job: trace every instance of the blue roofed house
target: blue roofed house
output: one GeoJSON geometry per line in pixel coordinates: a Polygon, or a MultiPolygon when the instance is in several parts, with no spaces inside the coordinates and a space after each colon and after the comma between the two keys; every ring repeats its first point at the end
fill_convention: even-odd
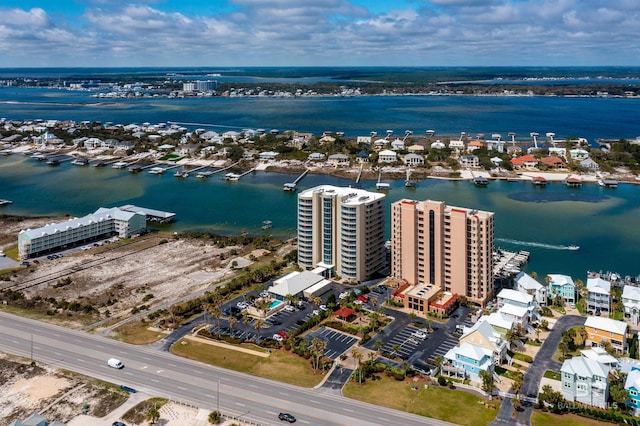
{"type": "Polygon", "coordinates": [[[576,294],[575,285],[572,278],[566,275],[556,274],[548,274],[549,297],[553,300],[558,296],[562,298],[564,303],[575,304],[576,300],[576,294]]]}

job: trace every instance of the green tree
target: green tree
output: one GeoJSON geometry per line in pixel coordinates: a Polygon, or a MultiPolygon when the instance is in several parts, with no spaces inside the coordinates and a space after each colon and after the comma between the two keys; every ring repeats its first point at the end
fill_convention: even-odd
{"type": "Polygon", "coordinates": [[[150,407],[147,413],[147,419],[151,422],[149,423],[153,424],[160,419],[160,413],[156,405],[154,403],[154,405],[150,407]]]}
{"type": "Polygon", "coordinates": [[[312,354],[312,366],[314,373],[319,369],[321,361],[328,343],[316,337],[312,339],[310,350],[312,354]]]}
{"type": "Polygon", "coordinates": [[[494,386],[494,380],[493,375],[489,372],[485,370],[481,370],[483,371],[480,371],[479,376],[482,380],[482,390],[485,392],[490,394],[493,390],[494,386]]]}
{"type": "Polygon", "coordinates": [[[208,419],[209,423],[214,424],[219,424],[222,418],[221,413],[218,411],[213,411],[209,414],[208,419]]]}

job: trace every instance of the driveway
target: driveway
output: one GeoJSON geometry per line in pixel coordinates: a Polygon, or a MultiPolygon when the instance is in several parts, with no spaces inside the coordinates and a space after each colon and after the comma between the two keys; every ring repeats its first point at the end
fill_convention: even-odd
{"type": "MultiPolygon", "coordinates": [[[[585,317],[574,315],[566,315],[559,318],[547,338],[544,342],[530,367],[526,371],[520,394],[525,395],[533,394],[537,396],[541,379],[545,371],[549,369],[559,371],[561,364],[551,359],[556,350],[561,340],[561,332],[572,327],[584,324],[585,317]]],[[[527,424],[531,424],[531,415],[533,411],[533,404],[526,402],[522,402],[522,409],[514,419],[511,415],[513,409],[510,399],[505,399],[502,403],[498,414],[492,425],[515,424],[522,425],[527,424]]]]}

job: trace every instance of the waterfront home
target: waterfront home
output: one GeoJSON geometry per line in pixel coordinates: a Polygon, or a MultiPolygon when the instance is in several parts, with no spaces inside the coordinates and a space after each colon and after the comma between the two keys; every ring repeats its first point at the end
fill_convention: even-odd
{"type": "Polygon", "coordinates": [[[552,155],[547,157],[544,157],[539,161],[543,164],[551,168],[564,168],[567,166],[566,165],[562,159],[557,156],[552,155]]]}
{"type": "Polygon", "coordinates": [[[334,154],[329,156],[327,160],[328,164],[330,164],[336,167],[343,166],[349,166],[350,164],[350,158],[347,154],[337,153],[339,154],[334,154]]]}
{"type": "Polygon", "coordinates": [[[377,139],[373,144],[375,149],[380,150],[384,148],[388,144],[388,140],[383,138],[379,139],[377,139]]]}
{"type": "Polygon", "coordinates": [[[632,367],[630,371],[628,372],[624,387],[629,397],[627,401],[627,406],[631,408],[635,417],[640,415],[640,367],[632,367]]]}
{"type": "Polygon", "coordinates": [[[548,294],[547,293],[547,287],[543,285],[531,276],[525,272],[521,272],[515,277],[515,281],[516,289],[520,292],[525,293],[531,295],[536,301],[538,306],[546,306],[548,294]]]}
{"type": "Polygon", "coordinates": [[[468,145],[467,147],[467,151],[471,153],[472,152],[483,147],[485,145],[479,140],[471,140],[468,145]]]}
{"type": "Polygon", "coordinates": [[[480,371],[486,371],[493,375],[494,369],[494,364],[491,351],[481,346],[461,342],[460,346],[452,347],[444,356],[444,360],[441,369],[443,375],[464,379],[468,379],[477,383],[482,383],[480,376],[480,371]]]}
{"type": "Polygon", "coordinates": [[[500,167],[502,165],[503,161],[500,157],[494,157],[490,158],[491,163],[496,167],[500,167]]]}
{"type": "Polygon", "coordinates": [[[442,142],[439,140],[437,140],[431,144],[430,147],[433,149],[442,149],[446,148],[446,145],[442,142]]]}
{"type": "Polygon", "coordinates": [[[599,164],[592,159],[588,158],[581,161],[579,162],[580,166],[587,169],[596,171],[600,169],[600,168],[599,164]]]}
{"type": "Polygon", "coordinates": [[[419,153],[423,152],[425,148],[421,145],[417,144],[415,144],[410,146],[406,149],[410,152],[408,153],[419,153]]]}
{"type": "Polygon", "coordinates": [[[575,305],[576,299],[576,294],[575,285],[573,279],[567,275],[557,274],[550,274],[547,276],[549,292],[548,290],[549,297],[553,300],[557,297],[563,298],[561,302],[575,305]]]}
{"type": "Polygon", "coordinates": [[[531,317],[529,312],[527,308],[522,306],[518,306],[510,304],[505,304],[503,307],[499,308],[497,312],[502,315],[513,320],[514,323],[520,326],[528,333],[532,334],[536,331],[530,324],[531,317]]]}
{"type": "Polygon", "coordinates": [[[466,167],[475,168],[479,166],[479,158],[475,155],[464,155],[460,157],[460,163],[462,167],[466,167]]]}
{"type": "Polygon", "coordinates": [[[261,152],[259,155],[259,159],[262,161],[268,161],[275,160],[276,158],[279,154],[276,152],[270,151],[266,151],[268,152],[261,152]]]}
{"type": "Polygon", "coordinates": [[[624,314],[625,318],[629,319],[632,325],[638,325],[640,318],[640,288],[635,286],[625,285],[623,288],[622,297],[622,301],[624,308],[624,314]]]}
{"type": "Polygon", "coordinates": [[[356,161],[361,164],[364,163],[368,163],[370,160],[370,153],[366,150],[362,149],[364,150],[362,150],[356,154],[356,161]]]}
{"type": "Polygon", "coordinates": [[[314,152],[308,156],[308,159],[312,161],[321,161],[325,159],[325,154],[323,153],[314,152]]]}
{"type": "Polygon", "coordinates": [[[587,278],[587,309],[596,311],[603,311],[610,312],[610,297],[611,283],[599,277],[587,278]]]}
{"type": "Polygon", "coordinates": [[[405,148],[405,144],[403,140],[397,138],[391,142],[391,148],[396,151],[401,150],[402,150],[405,148]]]}
{"type": "Polygon", "coordinates": [[[622,354],[626,351],[627,333],[628,326],[625,322],[614,320],[609,318],[594,316],[588,316],[585,322],[585,329],[587,333],[587,337],[585,341],[585,345],[598,346],[604,346],[608,343],[618,354],[622,354]]]}
{"type": "Polygon", "coordinates": [[[92,137],[90,138],[86,138],[83,143],[84,147],[89,150],[94,149],[100,147],[102,147],[102,140],[98,138],[92,137]]]}
{"type": "Polygon", "coordinates": [[[568,359],[564,361],[561,370],[562,395],[564,399],[570,402],[577,402],[588,405],[606,409],[609,392],[608,376],[610,371],[609,367],[597,361],[581,356],[568,359]]]}
{"type": "Polygon", "coordinates": [[[522,156],[511,159],[510,161],[512,165],[515,169],[533,169],[537,167],[538,161],[536,158],[528,154],[522,156]]]}
{"type": "Polygon", "coordinates": [[[464,140],[460,139],[458,140],[451,140],[449,143],[449,148],[456,151],[456,154],[465,150],[465,145],[464,140]]]}
{"type": "Polygon", "coordinates": [[[583,149],[579,148],[575,149],[572,149],[569,151],[570,155],[573,160],[579,160],[577,161],[583,160],[587,158],[589,158],[589,152],[583,149]]]}
{"type": "Polygon", "coordinates": [[[566,148],[562,147],[548,147],[549,155],[555,155],[562,158],[567,158],[566,153],[566,148]]]}
{"type": "Polygon", "coordinates": [[[371,144],[372,140],[371,136],[357,136],[356,140],[356,144],[364,143],[365,144],[371,144]]]}
{"type": "Polygon", "coordinates": [[[405,165],[410,166],[416,166],[423,165],[425,162],[424,157],[421,155],[410,153],[406,155],[405,155],[403,160],[405,165]]]}
{"type": "Polygon", "coordinates": [[[393,163],[397,161],[397,155],[394,151],[388,150],[384,150],[380,152],[379,153],[378,158],[378,162],[381,163],[393,163]]]}
{"type": "Polygon", "coordinates": [[[527,293],[522,292],[511,289],[502,289],[497,296],[497,304],[499,309],[507,305],[511,305],[525,308],[528,312],[533,313],[537,305],[535,301],[533,296],[527,293]]]}

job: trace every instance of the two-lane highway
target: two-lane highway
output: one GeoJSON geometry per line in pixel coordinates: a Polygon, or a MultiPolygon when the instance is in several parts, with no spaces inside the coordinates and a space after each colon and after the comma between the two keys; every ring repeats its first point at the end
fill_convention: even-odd
{"type": "Polygon", "coordinates": [[[324,425],[387,425],[392,424],[415,425],[450,425],[448,423],[349,399],[325,391],[298,387],[215,367],[144,347],[131,345],[82,332],[7,314],[0,312],[0,350],[29,358],[32,354],[34,360],[118,384],[123,384],[156,395],[187,403],[213,411],[219,406],[223,413],[232,414],[257,423],[269,425],[280,424],[276,414],[283,411],[292,412],[301,424],[324,425]],[[119,358],[125,365],[125,369],[117,370],[106,366],[109,357],[119,358]]]}

